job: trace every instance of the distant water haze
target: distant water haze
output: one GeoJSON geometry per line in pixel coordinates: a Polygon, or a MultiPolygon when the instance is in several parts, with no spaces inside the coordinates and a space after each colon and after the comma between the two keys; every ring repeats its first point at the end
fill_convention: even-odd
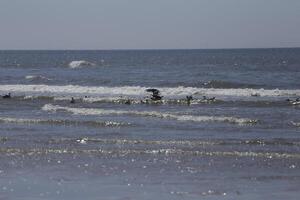
{"type": "Polygon", "coordinates": [[[0,49],[179,49],[233,48],[300,47],[300,0],[294,0],[283,1],[279,0],[251,0],[246,1],[234,0],[219,1],[215,0],[191,0],[187,1],[177,0],[154,0],[150,1],[142,0],[128,0],[124,1],[110,0],[74,0],[70,1],[62,0],[43,1],[35,0],[18,1],[14,0],[1,0],[0,5],[0,24],[1,28],[0,49]]]}

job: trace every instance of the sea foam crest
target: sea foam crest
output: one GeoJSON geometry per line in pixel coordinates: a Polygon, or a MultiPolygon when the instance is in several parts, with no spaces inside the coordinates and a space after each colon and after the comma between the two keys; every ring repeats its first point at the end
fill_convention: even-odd
{"type": "MultiPolygon", "coordinates": [[[[143,97],[149,94],[145,90],[149,87],[133,86],[112,87],[96,86],[86,86],[66,85],[62,86],[48,85],[23,85],[0,85],[0,92],[11,92],[16,94],[14,95],[30,95],[34,96],[39,95],[45,96],[46,95],[54,97],[59,96],[77,96],[84,97],[82,96],[99,97],[107,97],[130,96],[138,96],[143,97]]],[[[201,95],[221,97],[241,97],[239,98],[248,97],[252,98],[261,97],[273,97],[284,96],[282,97],[300,96],[300,89],[290,90],[268,89],[252,89],[248,88],[230,89],[203,88],[189,87],[180,87],[164,87],[158,88],[161,92],[165,98],[184,97],[187,95],[193,95],[197,96],[201,95]]]]}
{"type": "Polygon", "coordinates": [[[51,79],[41,75],[28,75],[24,77],[26,78],[24,79],[31,80],[51,80],[51,79]]]}
{"type": "Polygon", "coordinates": [[[154,117],[158,118],[171,119],[181,121],[205,122],[222,122],[226,123],[245,124],[254,124],[258,122],[258,120],[254,120],[245,118],[227,117],[219,116],[201,116],[185,115],[181,115],[168,113],[164,113],[153,111],[137,111],[115,110],[98,109],[90,108],[77,108],[67,107],[49,104],[47,104],[42,107],[42,110],[47,111],[55,112],[58,111],[64,111],[69,112],[76,115],[112,115],[110,114],[119,115],[132,115],[146,117],[154,117]]]}
{"type": "MultiPolygon", "coordinates": [[[[19,148],[13,148],[7,147],[9,148],[1,148],[0,153],[4,153],[7,156],[11,156],[28,155],[32,156],[33,155],[56,154],[77,154],[75,155],[83,154],[92,155],[90,154],[101,155],[105,155],[115,157],[116,155],[120,155],[125,156],[130,154],[133,155],[147,154],[154,155],[158,155],[158,154],[167,156],[172,155],[178,155],[176,156],[182,155],[195,156],[226,157],[248,157],[252,158],[254,157],[270,159],[276,158],[283,159],[300,159],[300,153],[285,153],[269,152],[237,151],[209,151],[187,150],[175,148],[159,149],[139,149],[141,150],[133,149],[125,149],[117,148],[113,150],[101,149],[102,148],[92,149],[64,148],[34,148],[30,149],[26,148],[27,149],[19,148]]],[[[85,145],[85,141],[77,141],[85,145]]]]}
{"type": "Polygon", "coordinates": [[[300,122],[296,122],[292,121],[291,123],[293,126],[300,127],[300,122]]]}
{"type": "Polygon", "coordinates": [[[126,123],[110,121],[78,121],[74,120],[56,119],[41,119],[21,118],[16,118],[4,117],[0,117],[0,123],[6,123],[25,124],[47,124],[66,125],[78,125],[97,126],[105,126],[116,127],[125,125],[129,125],[131,124],[126,123]]]}
{"type": "Polygon", "coordinates": [[[80,61],[72,61],[69,63],[69,67],[73,69],[76,68],[86,67],[90,66],[94,66],[97,64],[88,61],[82,60],[78,60],[80,61]]]}

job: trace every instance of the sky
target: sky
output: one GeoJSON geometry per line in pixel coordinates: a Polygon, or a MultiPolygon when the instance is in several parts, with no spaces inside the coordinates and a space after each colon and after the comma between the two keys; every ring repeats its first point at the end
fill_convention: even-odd
{"type": "Polygon", "coordinates": [[[261,48],[284,47],[300,47],[300,0],[0,0],[0,49],[126,49],[194,49],[229,48],[261,48]]]}

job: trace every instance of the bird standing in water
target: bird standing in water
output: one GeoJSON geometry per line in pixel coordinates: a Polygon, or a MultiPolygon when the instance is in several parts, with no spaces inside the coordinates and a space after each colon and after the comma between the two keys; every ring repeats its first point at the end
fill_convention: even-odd
{"type": "Polygon", "coordinates": [[[72,96],[70,103],[74,104],[75,102],[75,100],[72,96]]]}
{"type": "Polygon", "coordinates": [[[190,106],[191,101],[193,100],[193,96],[186,96],[188,106],[189,104],[190,106]]]}
{"type": "Polygon", "coordinates": [[[146,92],[152,92],[152,95],[150,99],[154,101],[157,101],[162,100],[163,96],[160,95],[160,91],[158,89],[152,88],[150,89],[146,89],[146,92]]]}
{"type": "Polygon", "coordinates": [[[9,93],[7,94],[2,96],[3,99],[7,99],[11,98],[11,93],[9,93]]]}

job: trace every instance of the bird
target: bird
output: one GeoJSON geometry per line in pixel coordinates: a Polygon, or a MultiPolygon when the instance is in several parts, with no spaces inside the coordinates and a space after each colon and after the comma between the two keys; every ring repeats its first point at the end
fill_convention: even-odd
{"type": "Polygon", "coordinates": [[[3,99],[7,99],[11,98],[11,93],[9,93],[7,94],[2,96],[3,99]]]}
{"type": "Polygon", "coordinates": [[[75,100],[72,96],[70,103],[74,104],[75,102],[75,100]]]}
{"type": "Polygon", "coordinates": [[[162,100],[163,96],[160,95],[160,91],[159,90],[154,88],[149,88],[151,89],[146,89],[146,92],[151,92],[152,94],[151,99],[150,97],[151,100],[156,101],[162,100]]]}
{"type": "Polygon", "coordinates": [[[189,104],[190,106],[191,100],[193,100],[193,96],[191,94],[190,96],[186,96],[188,106],[189,104]]]}

